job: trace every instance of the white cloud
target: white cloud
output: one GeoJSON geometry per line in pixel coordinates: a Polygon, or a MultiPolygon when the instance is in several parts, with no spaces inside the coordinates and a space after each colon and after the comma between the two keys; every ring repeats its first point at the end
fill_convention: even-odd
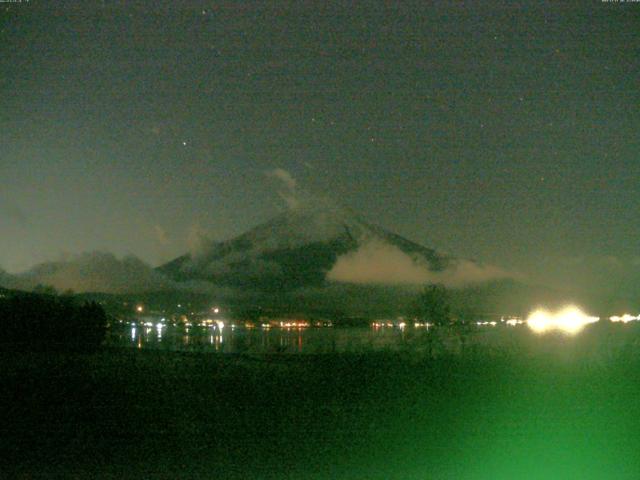
{"type": "Polygon", "coordinates": [[[327,273],[327,279],[333,281],[362,284],[366,283],[379,284],[419,284],[429,282],[432,273],[425,267],[415,263],[413,259],[399,249],[389,244],[375,240],[366,243],[356,250],[339,257],[331,270],[327,273]]]}
{"type": "Polygon", "coordinates": [[[482,265],[466,260],[453,260],[446,270],[439,272],[434,272],[430,270],[425,259],[419,258],[413,258],[395,246],[380,240],[370,240],[355,251],[340,256],[327,275],[327,279],[332,281],[361,284],[383,284],[390,285],[440,283],[454,287],[501,278],[510,277],[507,273],[496,267],[482,265]]]}

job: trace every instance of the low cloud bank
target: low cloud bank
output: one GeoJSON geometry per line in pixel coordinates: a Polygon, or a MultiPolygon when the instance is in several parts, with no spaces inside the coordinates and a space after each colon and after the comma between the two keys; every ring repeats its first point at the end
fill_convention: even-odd
{"type": "Polygon", "coordinates": [[[441,283],[447,286],[455,287],[512,276],[497,267],[481,265],[467,260],[452,260],[447,268],[440,272],[434,272],[430,270],[426,259],[420,258],[414,258],[393,245],[377,240],[372,240],[367,242],[355,251],[340,256],[332,268],[327,274],[327,279],[331,281],[358,284],[400,285],[412,285],[430,283],[441,283]]]}
{"type": "Polygon", "coordinates": [[[41,283],[51,285],[60,290],[71,289],[78,291],[100,291],[108,293],[120,293],[128,291],[142,291],[157,290],[172,287],[172,282],[143,262],[134,256],[126,256],[121,259],[116,258],[114,254],[102,252],[93,252],[80,255],[65,262],[50,264],[51,271],[47,273],[48,263],[35,270],[41,283]]]}
{"type": "Polygon", "coordinates": [[[29,291],[40,285],[51,286],[60,292],[71,290],[77,293],[93,292],[116,294],[153,292],[165,290],[179,290],[203,294],[214,294],[221,297],[235,293],[230,289],[217,286],[210,282],[201,280],[185,281],[174,281],[156,270],[136,257],[131,255],[119,258],[109,252],[88,252],[58,261],[46,262],[38,265],[26,272],[19,274],[10,274],[0,268],[0,287],[29,291]]]}
{"type": "Polygon", "coordinates": [[[499,279],[516,278],[514,274],[505,271],[495,266],[481,264],[467,260],[456,260],[446,270],[437,274],[442,278],[439,282],[452,287],[462,286],[475,283],[480,283],[499,279]]]}
{"type": "Polygon", "coordinates": [[[22,274],[0,277],[0,281],[10,288],[30,289],[39,284],[51,286],[60,291],[71,290],[78,292],[94,292],[115,293],[152,291],[175,287],[174,283],[134,256],[126,256],[121,259],[110,253],[104,252],[91,252],[78,255],[66,260],[43,263],[22,274]]]}

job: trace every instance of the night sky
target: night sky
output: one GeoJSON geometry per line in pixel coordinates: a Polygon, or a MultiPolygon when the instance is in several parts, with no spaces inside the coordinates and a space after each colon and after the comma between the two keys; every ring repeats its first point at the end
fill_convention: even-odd
{"type": "Polygon", "coordinates": [[[229,239],[284,209],[273,168],[286,170],[302,189],[329,193],[370,220],[412,240],[463,257],[484,261],[552,285],[576,282],[594,288],[627,288],[640,270],[640,82],[640,3],[566,2],[438,2],[438,7],[424,7],[424,3],[358,2],[358,6],[303,2],[122,2],[46,2],[0,3],[0,267],[14,273],[44,261],[93,250],[135,255],[155,266],[187,251],[195,232],[206,232],[216,240],[229,239]]]}

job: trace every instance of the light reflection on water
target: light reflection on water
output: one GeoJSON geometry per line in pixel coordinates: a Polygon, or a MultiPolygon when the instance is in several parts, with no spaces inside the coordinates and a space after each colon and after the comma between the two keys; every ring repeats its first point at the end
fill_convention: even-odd
{"type": "Polygon", "coordinates": [[[423,331],[409,331],[397,328],[379,328],[361,327],[339,328],[246,328],[188,327],[165,325],[143,328],[125,325],[114,325],[108,330],[107,345],[185,351],[206,351],[230,353],[324,353],[394,349],[402,347],[405,342],[425,333],[423,331]]]}
{"type": "Polygon", "coordinates": [[[431,337],[427,328],[373,326],[369,327],[247,328],[242,327],[194,326],[189,327],[166,324],[149,327],[138,325],[116,324],[109,328],[106,345],[114,346],[175,351],[234,353],[294,353],[311,354],[382,351],[405,351],[434,354],[459,353],[467,349],[485,348],[501,351],[508,349],[519,351],[530,348],[551,352],[564,352],[571,355],[571,344],[579,348],[581,344],[590,351],[608,354],[618,348],[631,348],[640,352],[640,325],[620,325],[612,330],[585,332],[572,336],[553,334],[540,336],[533,332],[525,325],[475,328],[471,330],[452,330],[434,331],[431,337]]]}

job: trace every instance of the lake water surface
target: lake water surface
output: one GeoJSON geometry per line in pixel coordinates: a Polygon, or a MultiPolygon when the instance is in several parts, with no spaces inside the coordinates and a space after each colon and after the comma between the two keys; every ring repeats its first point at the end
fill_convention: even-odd
{"type": "Polygon", "coordinates": [[[529,348],[563,351],[569,347],[600,354],[604,352],[628,348],[640,352],[640,325],[611,325],[591,326],[576,335],[550,334],[540,335],[530,331],[526,325],[510,326],[504,325],[476,327],[464,330],[456,329],[442,329],[429,336],[429,328],[408,326],[404,329],[397,326],[373,327],[310,327],[300,328],[225,326],[186,326],[161,323],[133,324],[119,323],[109,327],[106,345],[128,348],[191,352],[270,354],[275,353],[310,354],[347,353],[386,351],[449,353],[459,353],[466,348],[480,348],[492,350],[521,350],[529,348]]]}
{"type": "Polygon", "coordinates": [[[334,327],[280,328],[251,328],[226,326],[221,329],[216,326],[203,327],[199,326],[186,327],[158,323],[153,325],[135,325],[117,324],[108,330],[107,345],[180,351],[189,351],[231,353],[325,353],[399,349],[406,347],[407,343],[415,341],[426,333],[426,329],[414,329],[359,327],[338,328],[334,327]]]}

